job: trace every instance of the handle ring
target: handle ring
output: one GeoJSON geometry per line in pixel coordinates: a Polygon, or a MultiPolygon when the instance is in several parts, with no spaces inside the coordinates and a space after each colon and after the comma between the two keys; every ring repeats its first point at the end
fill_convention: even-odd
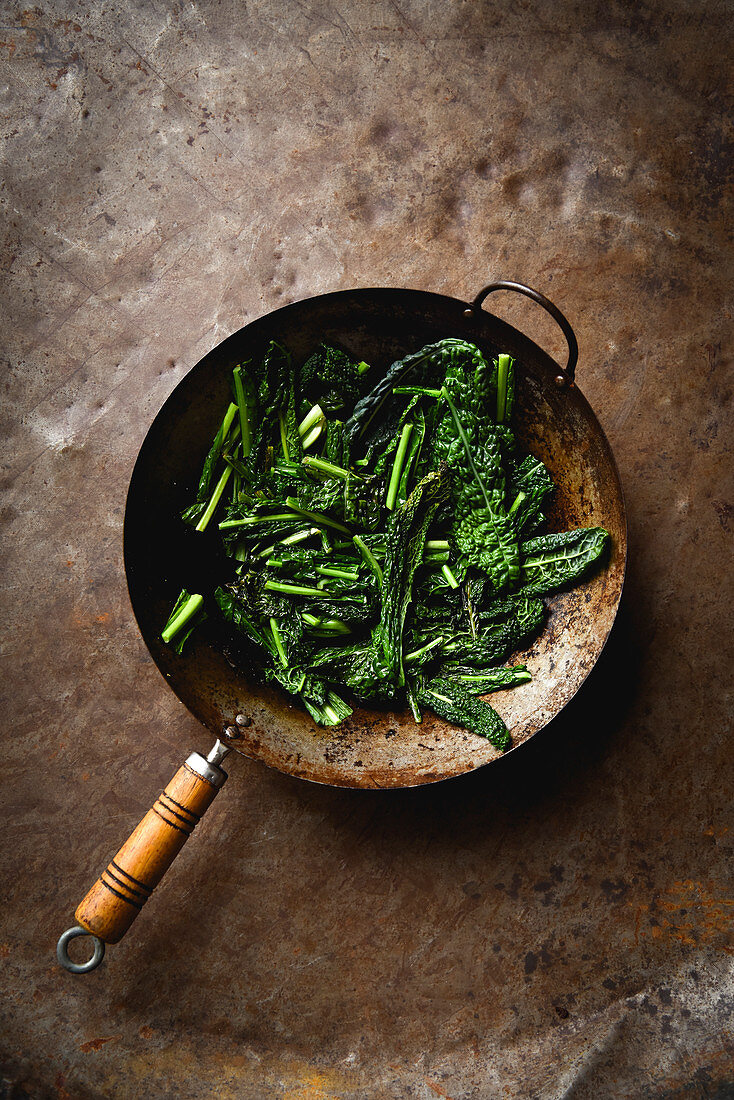
{"type": "Polygon", "coordinates": [[[482,304],[488,295],[499,290],[508,290],[517,292],[529,298],[544,308],[559,325],[567,341],[569,353],[566,366],[556,378],[556,384],[560,387],[573,385],[578,357],[578,345],[576,336],[570,323],[558,307],[540,292],[523,284],[511,281],[502,280],[488,285],[478,293],[472,303],[471,308],[465,311],[466,316],[470,316],[481,309],[482,304]]]}
{"type": "Polygon", "coordinates": [[[97,968],[104,958],[105,950],[105,944],[99,937],[79,926],[74,926],[63,933],[59,939],[57,946],[57,959],[60,965],[68,971],[74,974],[88,973],[97,968]],[[68,955],[67,948],[69,941],[80,936],[90,936],[94,942],[94,951],[92,956],[87,962],[79,964],[72,961],[68,955]]]}

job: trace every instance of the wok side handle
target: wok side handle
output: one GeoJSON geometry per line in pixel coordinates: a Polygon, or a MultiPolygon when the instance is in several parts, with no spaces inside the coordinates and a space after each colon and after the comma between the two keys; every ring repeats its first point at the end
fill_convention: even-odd
{"type": "Polygon", "coordinates": [[[558,307],[539,291],[520,283],[502,280],[492,283],[484,287],[475,297],[470,308],[465,311],[467,316],[471,316],[480,310],[484,301],[489,294],[502,290],[507,290],[519,293],[529,298],[544,308],[559,325],[567,341],[569,354],[566,367],[556,379],[556,384],[561,387],[573,385],[578,357],[578,345],[576,336],[572,327],[568,320],[558,307]]]}
{"type": "Polygon", "coordinates": [[[56,949],[59,964],[74,973],[86,973],[99,965],[104,954],[104,945],[117,943],[128,930],[226,780],[227,774],[219,765],[230,749],[218,740],[208,758],[194,752],[182,766],[77,908],[75,915],[78,925],[63,934],[56,949]],[[69,939],[89,934],[95,942],[95,953],[87,963],[73,963],[67,953],[69,939]]]}

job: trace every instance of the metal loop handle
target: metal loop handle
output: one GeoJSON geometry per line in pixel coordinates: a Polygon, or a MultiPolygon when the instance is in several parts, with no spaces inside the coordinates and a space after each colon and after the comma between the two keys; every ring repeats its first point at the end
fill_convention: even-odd
{"type": "Polygon", "coordinates": [[[558,385],[572,385],[575,377],[575,371],[578,358],[578,343],[572,326],[558,307],[540,292],[523,284],[504,280],[487,285],[476,296],[472,303],[471,312],[480,310],[485,299],[489,294],[501,290],[508,290],[517,292],[529,298],[544,308],[559,325],[567,341],[569,352],[567,364],[561,376],[556,379],[558,385]]]}
{"type": "Polygon", "coordinates": [[[97,968],[104,958],[105,950],[105,944],[99,937],[79,926],[74,926],[63,933],[59,939],[57,946],[57,959],[60,965],[68,971],[74,974],[80,974],[87,973],[97,968]],[[73,962],[68,955],[67,948],[69,941],[80,936],[90,936],[94,942],[94,951],[92,957],[85,963],[78,964],[73,962]]]}

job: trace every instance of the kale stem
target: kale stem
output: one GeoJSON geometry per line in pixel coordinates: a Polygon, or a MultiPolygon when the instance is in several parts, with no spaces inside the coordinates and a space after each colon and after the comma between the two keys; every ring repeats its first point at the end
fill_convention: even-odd
{"type": "Polygon", "coordinates": [[[379,586],[383,584],[383,572],[372,552],[360,536],[355,535],[352,540],[362,556],[365,562],[374,574],[379,586]]]}
{"type": "Polygon", "coordinates": [[[288,447],[284,417],[281,410],[279,413],[279,423],[281,443],[284,458],[286,462],[290,462],[290,455],[288,447]]]}
{"type": "MultiPolygon", "coordinates": [[[[346,480],[350,475],[349,471],[322,459],[315,457],[307,456],[302,459],[302,464],[307,467],[340,479],[346,480]]],[[[351,476],[359,476],[354,474],[351,476]]]]}
{"type": "Polygon", "coordinates": [[[275,618],[271,617],[269,621],[275,644],[279,658],[283,667],[287,667],[288,663],[281,637],[277,621],[275,618]]]}
{"type": "Polygon", "coordinates": [[[248,516],[240,519],[226,520],[218,525],[220,530],[225,530],[250,525],[277,521],[292,520],[296,518],[290,513],[281,513],[265,516],[248,516]]]}
{"type": "Polygon", "coordinates": [[[234,418],[238,411],[238,404],[230,403],[220,428],[222,446],[226,440],[234,418]]]}
{"type": "Polygon", "coordinates": [[[300,424],[298,430],[302,439],[309,433],[314,426],[321,423],[325,418],[323,411],[317,403],[312,408],[300,424]]]}
{"type": "Polygon", "coordinates": [[[227,464],[215,488],[209,503],[201,518],[197,524],[195,529],[200,532],[204,531],[213,515],[232,472],[232,467],[227,464]]]}
{"type": "Polygon", "coordinates": [[[345,634],[351,633],[351,629],[348,625],[337,619],[322,619],[308,613],[302,613],[301,617],[305,623],[313,629],[328,631],[332,633],[345,634]]]}
{"type": "Polygon", "coordinates": [[[321,435],[325,421],[323,421],[316,424],[302,440],[302,446],[304,450],[309,449],[317,440],[321,435]]]}
{"type": "Polygon", "coordinates": [[[264,589],[292,596],[298,595],[319,597],[334,598],[332,594],[320,589],[299,585],[292,585],[271,580],[267,580],[264,585],[264,589]]]}
{"type": "Polygon", "coordinates": [[[448,404],[458,432],[466,452],[469,463],[476,481],[482,493],[487,510],[491,512],[490,502],[487,493],[486,489],[475,464],[472,456],[469,442],[464,429],[461,423],[456,409],[446,387],[444,385],[442,392],[448,404]]]}
{"type": "Polygon", "coordinates": [[[403,659],[404,663],[413,662],[426,653],[441,647],[445,641],[445,637],[441,635],[431,641],[422,647],[405,655],[403,659]]]}
{"type": "Polygon", "coordinates": [[[286,504],[295,512],[314,521],[334,528],[348,535],[350,533],[348,528],[339,522],[328,517],[320,513],[312,512],[301,508],[297,498],[291,496],[286,498],[286,504]]]}
{"type": "Polygon", "coordinates": [[[386,500],[386,506],[388,510],[392,511],[395,506],[402,471],[413,426],[412,422],[408,422],[403,427],[394,462],[391,476],[387,491],[386,500]]]}
{"type": "Polygon", "coordinates": [[[360,376],[370,369],[370,364],[364,361],[360,361],[357,366],[357,371],[360,376]]]}
{"type": "Polygon", "coordinates": [[[243,453],[243,457],[248,457],[251,450],[251,438],[247,407],[242,378],[242,372],[241,365],[234,367],[233,374],[234,386],[240,421],[243,453]]]}
{"type": "Polygon", "coordinates": [[[303,529],[285,538],[279,540],[264,550],[258,553],[257,558],[267,558],[277,546],[284,546],[293,545],[306,540],[311,536],[319,533],[318,528],[311,528],[309,529],[303,529]]]}
{"type": "Polygon", "coordinates": [[[454,575],[447,564],[442,565],[442,572],[449,584],[452,589],[456,589],[459,587],[459,583],[456,579],[454,575]]]}
{"type": "Polygon", "coordinates": [[[424,545],[424,550],[429,551],[448,551],[450,547],[448,540],[427,540],[424,545]]]}
{"type": "Polygon", "coordinates": [[[517,510],[522,503],[526,499],[526,495],[523,491],[519,491],[518,494],[508,512],[508,516],[512,516],[517,510]]]}
{"type": "Polygon", "coordinates": [[[198,612],[203,605],[203,596],[199,594],[192,594],[181,607],[177,613],[166,625],[161,635],[163,642],[168,644],[198,612]]]}
{"type": "Polygon", "coordinates": [[[499,424],[503,423],[505,418],[506,412],[507,392],[510,363],[510,356],[507,354],[499,354],[497,361],[498,366],[497,383],[497,414],[496,419],[499,424]]]}
{"type": "Polygon", "coordinates": [[[416,723],[420,724],[422,721],[422,715],[416,698],[414,685],[409,681],[406,687],[406,696],[413,716],[416,723]]]}
{"type": "Polygon", "coordinates": [[[429,396],[433,398],[437,398],[441,396],[442,391],[439,389],[417,386],[398,386],[393,388],[393,395],[422,395],[429,396]]]}
{"type": "Polygon", "coordinates": [[[316,567],[316,572],[324,576],[339,578],[350,580],[358,580],[358,574],[357,572],[345,570],[334,567],[322,566],[316,567]]]}

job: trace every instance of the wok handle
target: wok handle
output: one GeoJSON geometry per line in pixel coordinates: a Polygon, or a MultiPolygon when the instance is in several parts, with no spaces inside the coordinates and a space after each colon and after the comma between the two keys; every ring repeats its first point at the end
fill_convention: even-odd
{"type": "Polygon", "coordinates": [[[194,752],[182,766],[77,908],[75,915],[78,925],[62,935],[57,948],[58,962],[72,973],[85,973],[99,965],[104,954],[104,945],[117,943],[127,931],[226,780],[228,774],[218,765],[230,749],[218,741],[208,758],[194,752]],[[67,947],[69,939],[85,934],[93,936],[96,951],[88,963],[76,964],[69,959],[67,947]]]}
{"type": "Polygon", "coordinates": [[[471,309],[466,311],[468,316],[480,310],[484,301],[489,294],[501,290],[510,290],[524,295],[543,307],[559,325],[567,341],[569,353],[566,367],[556,379],[558,386],[573,385],[578,357],[578,345],[576,336],[571,325],[565,316],[556,305],[540,292],[523,284],[505,280],[492,283],[484,287],[476,296],[471,305],[471,309]]]}

